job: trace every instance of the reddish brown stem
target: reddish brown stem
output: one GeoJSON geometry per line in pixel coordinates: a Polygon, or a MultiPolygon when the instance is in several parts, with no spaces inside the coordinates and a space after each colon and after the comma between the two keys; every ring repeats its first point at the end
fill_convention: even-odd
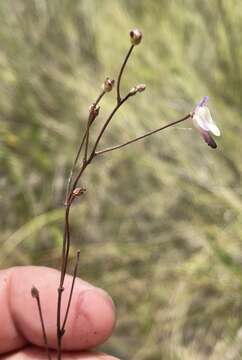
{"type": "Polygon", "coordinates": [[[131,46],[126,56],[122,65],[118,76],[117,85],[117,103],[118,105],[121,101],[121,97],[120,90],[121,80],[124,69],[131,54],[134,47],[134,45],[131,45],[131,46]]]}
{"type": "Polygon", "coordinates": [[[61,360],[62,354],[62,339],[64,335],[72,298],[79,261],[79,252],[78,252],[70,291],[66,310],[62,325],[61,322],[61,316],[62,294],[64,290],[64,283],[68,262],[70,243],[70,228],[69,221],[71,206],[76,196],[79,196],[81,188],[78,188],[78,184],[87,167],[91,163],[95,156],[116,150],[138,141],[185,120],[189,118],[190,114],[181,119],[168,124],[122,144],[99,151],[97,151],[98,146],[106,130],[112,119],[120,107],[132,96],[141,91],[141,88],[133,88],[125,97],[121,98],[120,90],[122,77],[125,67],[135,45],[131,45],[119,72],[117,83],[117,103],[105,121],[97,137],[90,152],[89,149],[89,143],[90,129],[93,122],[98,114],[99,108],[96,107],[105,94],[105,90],[101,93],[92,105],[87,122],[86,129],[74,160],[68,181],[66,195],[65,208],[65,224],[62,251],[61,273],[58,291],[57,306],[57,359],[61,360]],[[74,174],[77,164],[83,149],[84,145],[84,150],[83,159],[79,169],[74,178],[74,174]]]}
{"type": "Polygon", "coordinates": [[[72,283],[70,292],[67,307],[66,312],[62,326],[62,330],[63,334],[65,330],[65,327],[67,320],[70,308],[72,298],[74,287],[75,282],[77,274],[78,267],[79,263],[80,251],[78,251],[77,254],[75,267],[74,269],[72,283]]]}
{"type": "Polygon", "coordinates": [[[113,117],[117,111],[128,99],[128,98],[132,96],[132,94],[130,93],[128,93],[115,107],[107,119],[102,128],[99,134],[93,147],[92,153],[91,154],[89,158],[90,162],[95,155],[96,150],[99,143],[106,129],[113,117]]]}
{"type": "Polygon", "coordinates": [[[176,121],[174,121],[168,124],[157,129],[151,131],[140,136],[130,140],[122,144],[117,145],[112,147],[106,148],[106,149],[95,152],[95,156],[101,155],[105,153],[110,152],[115,150],[120,149],[131,144],[141,140],[152,135],[161,131],[165,129],[175,125],[188,119],[191,117],[191,114],[189,114],[184,117],[176,121]]]}
{"type": "MultiPolygon", "coordinates": [[[[65,204],[67,203],[67,200],[70,195],[70,188],[73,177],[74,172],[79,158],[84,144],[86,139],[85,155],[86,154],[87,154],[89,139],[89,133],[90,127],[92,123],[91,120],[92,112],[90,111],[87,123],[87,126],[80,145],[78,149],[77,153],[72,166],[68,180],[66,193],[66,197],[65,204]]],[[[95,110],[95,109],[101,100],[104,95],[105,95],[105,91],[102,91],[96,100],[92,105],[92,109],[95,110]]]]}
{"type": "Polygon", "coordinates": [[[48,343],[48,340],[45,328],[43,316],[41,304],[40,299],[39,292],[37,288],[33,286],[31,290],[32,297],[36,299],[37,306],[40,319],[41,326],[44,343],[45,349],[46,349],[46,353],[48,360],[51,360],[51,355],[48,343]]]}

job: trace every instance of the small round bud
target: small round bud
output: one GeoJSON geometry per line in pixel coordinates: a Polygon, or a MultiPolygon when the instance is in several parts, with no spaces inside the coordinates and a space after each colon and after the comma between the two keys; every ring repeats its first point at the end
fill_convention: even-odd
{"type": "Polygon", "coordinates": [[[38,289],[34,286],[32,286],[31,290],[31,294],[33,298],[38,298],[39,297],[39,293],[38,289]]]}
{"type": "Polygon", "coordinates": [[[91,104],[89,108],[89,114],[90,112],[89,118],[91,122],[95,120],[95,118],[99,115],[100,107],[100,106],[95,107],[95,104],[91,104]]]}
{"type": "Polygon", "coordinates": [[[95,104],[93,102],[89,107],[89,113],[92,113],[93,112],[95,108],[95,104]]]}
{"type": "Polygon", "coordinates": [[[86,189],[79,187],[78,187],[73,190],[73,194],[75,197],[78,196],[82,195],[86,190],[86,189]]]}
{"type": "Polygon", "coordinates": [[[137,29],[134,29],[130,31],[130,36],[131,44],[133,45],[137,45],[141,42],[142,38],[142,33],[141,31],[137,29]]]}
{"type": "Polygon", "coordinates": [[[146,87],[146,85],[144,84],[140,84],[136,86],[138,92],[141,92],[145,91],[146,87]]]}
{"type": "Polygon", "coordinates": [[[93,111],[93,114],[95,118],[99,115],[100,107],[101,106],[97,106],[93,111]]]}
{"type": "Polygon", "coordinates": [[[137,85],[130,90],[129,94],[132,96],[136,94],[138,92],[142,92],[146,89],[146,85],[144,84],[140,84],[138,85],[137,85]]]}
{"type": "Polygon", "coordinates": [[[102,86],[102,89],[106,92],[110,92],[112,90],[115,83],[115,80],[113,79],[111,79],[107,77],[105,81],[102,86]]]}

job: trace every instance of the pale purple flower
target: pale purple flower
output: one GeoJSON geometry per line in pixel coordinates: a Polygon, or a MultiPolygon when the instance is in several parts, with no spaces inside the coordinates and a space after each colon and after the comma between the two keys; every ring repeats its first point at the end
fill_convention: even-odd
{"type": "Polygon", "coordinates": [[[208,96],[205,96],[196,107],[192,115],[192,120],[195,127],[199,132],[203,138],[204,140],[210,147],[214,148],[218,147],[215,141],[211,135],[211,133],[216,136],[220,136],[220,131],[219,129],[213,120],[210,112],[208,107],[206,106],[208,101],[208,96]]]}

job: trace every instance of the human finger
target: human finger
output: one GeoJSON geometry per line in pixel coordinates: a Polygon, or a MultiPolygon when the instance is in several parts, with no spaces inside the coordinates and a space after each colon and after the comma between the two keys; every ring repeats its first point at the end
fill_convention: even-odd
{"type": "MultiPolygon", "coordinates": [[[[56,320],[57,298],[57,291],[60,273],[52,268],[28,266],[26,267],[18,267],[7,270],[0,271],[0,317],[4,326],[0,326],[0,353],[18,349],[29,343],[39,346],[43,346],[43,339],[39,315],[35,299],[31,297],[31,289],[33,285],[39,290],[40,298],[48,341],[51,348],[56,349],[56,320]]],[[[102,290],[93,286],[90,284],[79,279],[76,279],[71,306],[66,326],[66,332],[63,338],[63,350],[78,350],[89,349],[102,343],[111,335],[115,322],[115,312],[113,303],[110,297],[102,290]]],[[[62,320],[63,320],[71,285],[72,277],[66,276],[62,301],[62,320]]]]}

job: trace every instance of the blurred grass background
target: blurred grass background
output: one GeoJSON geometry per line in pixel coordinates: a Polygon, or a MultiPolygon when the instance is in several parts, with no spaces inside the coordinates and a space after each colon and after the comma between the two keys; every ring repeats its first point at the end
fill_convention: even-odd
{"type": "MultiPolygon", "coordinates": [[[[238,0],[214,0],[208,1],[174,0],[104,0],[8,0],[0,2],[0,160],[1,244],[0,261],[1,267],[30,264],[59,267],[63,224],[63,199],[67,175],[85,123],[89,106],[99,93],[100,85],[106,76],[115,77],[129,45],[128,31],[135,26],[144,32],[143,42],[134,51],[123,80],[123,88],[127,90],[137,83],[146,83],[147,91],[131,99],[115,118],[102,143],[103,147],[119,143],[187,114],[202,96],[209,95],[211,113],[223,132],[216,151],[210,150],[194,130],[185,123],[128,148],[97,159],[86,175],[83,185],[88,185],[88,192],[83,202],[74,208],[71,222],[73,238],[72,257],[74,261],[75,249],[81,248],[80,276],[107,290],[116,301],[118,312],[118,323],[114,335],[104,346],[104,350],[123,359],[141,360],[242,359],[242,232],[241,147],[242,125],[241,121],[242,67],[242,3],[238,0]]],[[[105,98],[99,122],[104,118],[116,100],[114,92],[105,98]]]]}

